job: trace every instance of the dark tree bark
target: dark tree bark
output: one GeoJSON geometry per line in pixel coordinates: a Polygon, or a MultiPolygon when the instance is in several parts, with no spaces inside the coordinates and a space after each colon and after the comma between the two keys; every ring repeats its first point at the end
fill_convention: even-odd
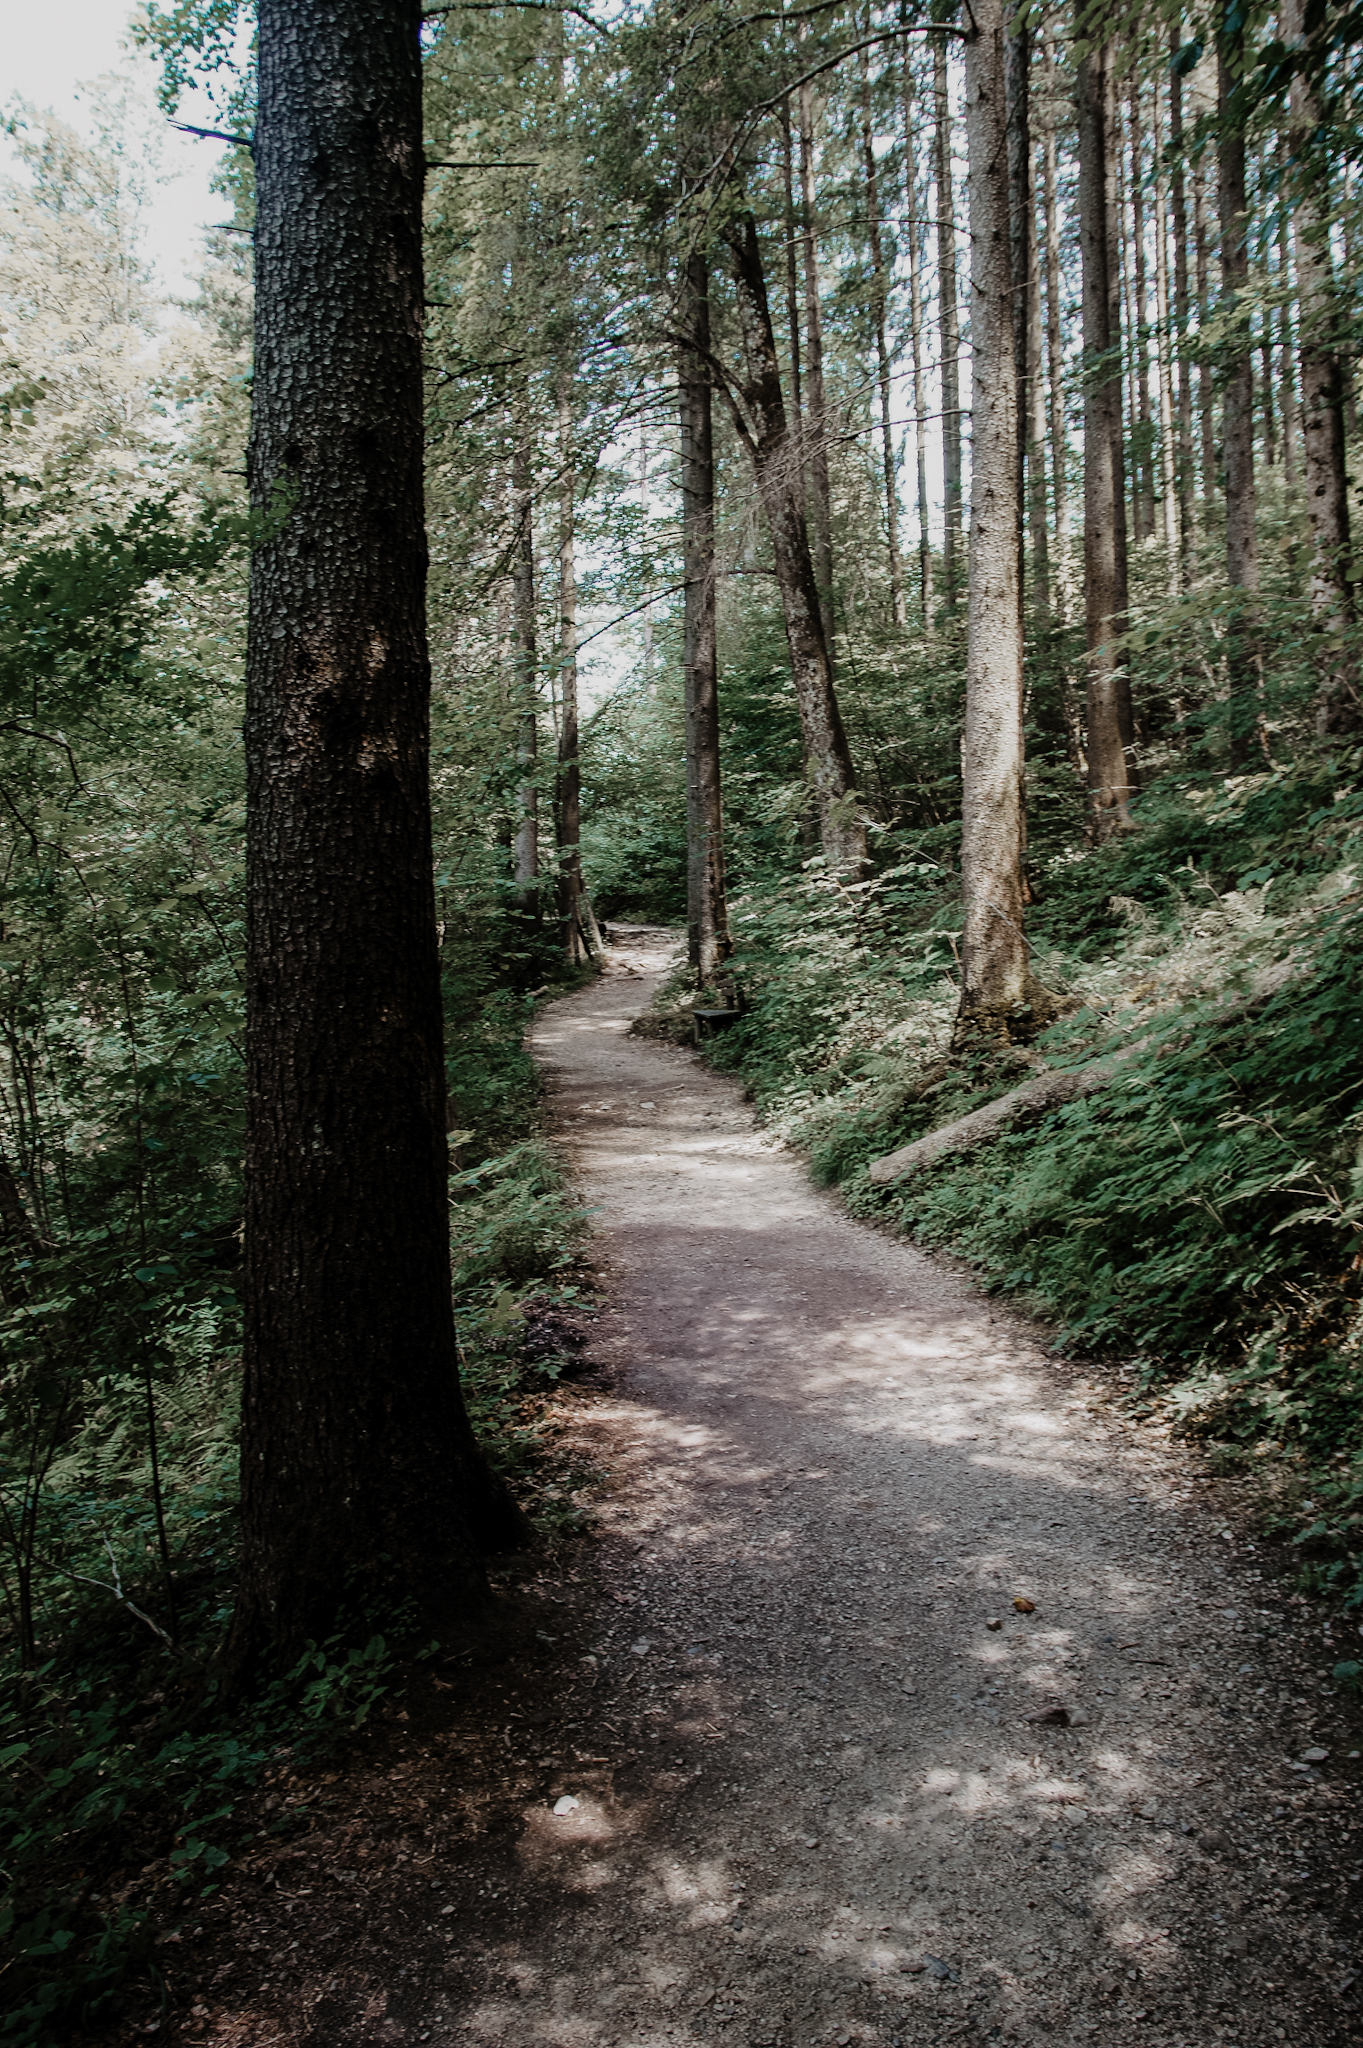
{"type": "MultiPolygon", "coordinates": [[[[1230,98],[1243,66],[1243,32],[1222,37],[1218,51],[1219,130],[1218,173],[1222,296],[1229,303],[1234,327],[1224,358],[1222,413],[1225,481],[1227,575],[1232,589],[1255,593],[1259,586],[1254,449],[1254,396],[1250,331],[1244,301],[1249,282],[1245,147],[1243,134],[1228,119],[1230,98]]],[[[1261,675],[1258,639],[1250,598],[1246,598],[1228,633],[1230,755],[1233,766],[1244,766],[1255,748],[1261,675]]]]}
{"type": "Polygon", "coordinates": [[[442,1029],[431,852],[422,447],[422,149],[419,11],[411,0],[262,0],[259,15],[255,349],[250,466],[252,505],[289,510],[253,555],[248,660],[248,1050],[241,1572],[228,1659],[239,1684],[257,1660],[289,1660],[362,1610],[457,1641],[488,1601],[481,1551],[522,1537],[524,1522],[479,1456],[460,1394],[450,1284],[442,1029]]]}
{"type": "Polygon", "coordinates": [[[831,669],[834,645],[833,562],[826,406],[823,370],[822,318],[818,271],[813,90],[806,84],[798,94],[802,207],[802,239],[806,329],[805,343],[807,407],[801,446],[813,542],[813,560],[826,655],[831,669]]]}
{"type": "Polygon", "coordinates": [[[803,425],[803,410],[797,245],[800,241],[794,194],[793,153],[789,98],[782,101],[781,113],[783,152],[784,217],[786,234],[785,271],[787,318],[791,379],[791,430],[798,447],[802,445],[803,425]]]}
{"type": "MultiPolygon", "coordinates": [[[[1177,484],[1179,501],[1180,579],[1182,589],[1189,590],[1197,570],[1196,482],[1194,461],[1191,338],[1188,257],[1189,234],[1183,154],[1182,78],[1170,67],[1170,95],[1171,203],[1174,261],[1173,327],[1177,340],[1178,370],[1178,403],[1177,484]]],[[[1177,24],[1170,29],[1170,56],[1176,53],[1182,39],[1177,24]]]]}
{"type": "MultiPolygon", "coordinates": [[[[1298,480],[1299,411],[1296,382],[1295,343],[1292,322],[1292,304],[1295,295],[1293,290],[1292,221],[1291,207],[1282,202],[1279,210],[1278,233],[1278,268],[1281,296],[1278,318],[1278,334],[1284,479],[1290,496],[1294,495],[1298,480]]],[[[1280,136],[1279,167],[1280,179],[1290,168],[1287,139],[1280,136]]]]}
{"type": "Polygon", "coordinates": [[[715,509],[708,264],[703,251],[695,250],[687,257],[683,291],[683,329],[696,346],[682,349],[679,360],[680,432],[685,598],[683,653],[686,732],[688,919],[688,955],[700,986],[712,982],[732,950],[727,923],[720,768],[714,534],[715,509]]]}
{"type": "MultiPolygon", "coordinates": [[[[1309,171],[1299,179],[1294,222],[1298,282],[1304,491],[1312,535],[1311,601],[1315,620],[1339,635],[1356,621],[1356,597],[1349,575],[1350,533],[1345,423],[1345,372],[1340,350],[1341,320],[1330,257],[1327,219],[1321,215],[1309,171]]],[[[1321,735],[1355,728],[1361,709],[1354,679],[1341,652],[1328,661],[1317,695],[1316,724],[1321,735]]],[[[1292,86],[1291,127],[1295,156],[1305,155],[1322,119],[1317,97],[1306,80],[1297,77],[1292,86]]],[[[1298,42],[1304,33],[1302,0],[1285,0],[1282,19],[1284,37],[1298,42]]]]}
{"type": "Polygon", "coordinates": [[[1161,505],[1168,594],[1176,595],[1180,584],[1179,514],[1171,333],[1172,311],[1168,241],[1169,196],[1164,141],[1160,83],[1157,76],[1152,93],[1155,190],[1154,237],[1157,330],[1156,369],[1158,384],[1161,505]]]}
{"type": "Polygon", "coordinates": [[[1023,640],[1019,593],[1021,516],[1018,482],[1018,396],[1015,351],[1010,154],[1006,113],[1004,0],[973,0],[973,30],[966,40],[966,88],[969,165],[973,379],[972,487],[965,731],[963,744],[962,881],[965,912],[958,1036],[979,1031],[1006,1037],[1027,1036],[1035,1023],[1025,938],[1022,854],[1023,766],[1022,744],[1023,640]]]}
{"type": "Polygon", "coordinates": [[[959,328],[954,197],[951,155],[951,121],[947,56],[944,37],[933,37],[938,248],[944,509],[943,566],[944,601],[948,615],[954,615],[958,604],[962,551],[962,440],[959,367],[959,328]]]}
{"type": "Polygon", "coordinates": [[[866,829],[856,798],[851,757],[836,698],[804,510],[798,491],[799,470],[789,432],[759,240],[751,212],[732,218],[723,231],[734,283],[745,362],[743,379],[726,378],[725,391],[737,431],[750,456],[771,535],[775,571],[781,595],[807,769],[819,814],[821,845],[831,865],[845,874],[859,874],[867,861],[866,829]]]}
{"type": "Polygon", "coordinates": [[[1134,760],[1134,731],[1129,678],[1113,643],[1125,629],[1127,606],[1126,528],[1122,446],[1119,290],[1115,200],[1116,102],[1110,45],[1097,45],[1081,60],[1078,74],[1079,204],[1083,283],[1083,335],[1086,363],[1084,421],[1084,538],[1086,621],[1089,664],[1086,749],[1093,823],[1099,838],[1131,825],[1130,800],[1140,787],[1134,760]]]}
{"type": "Polygon", "coordinates": [[[871,258],[873,313],[877,351],[877,368],[881,416],[882,459],[886,499],[887,553],[892,622],[897,626],[904,624],[901,560],[899,546],[897,481],[891,406],[891,370],[887,336],[887,287],[882,245],[877,169],[874,151],[871,92],[867,52],[861,52],[862,144],[867,196],[868,234],[871,258]]]}

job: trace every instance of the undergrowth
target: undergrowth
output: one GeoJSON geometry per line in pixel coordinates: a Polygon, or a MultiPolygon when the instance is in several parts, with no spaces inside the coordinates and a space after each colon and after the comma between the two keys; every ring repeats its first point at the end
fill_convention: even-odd
{"type": "MultiPolygon", "coordinates": [[[[25,2048],[109,2019],[130,1974],[155,1973],[155,1935],[215,1890],[241,1836],[240,1802],[267,1772],[362,1724],[412,1662],[399,1618],[316,1645],[261,1696],[229,1708],[218,1699],[213,1663],[230,1613],[236,1542],[237,1351],[234,1271],[217,1272],[212,1312],[186,1315],[152,1382],[166,1565],[161,1564],[145,1386],[132,1375],[85,1373],[72,1397],[55,1455],[41,1471],[9,1469],[0,1496],[10,1543],[5,1586],[12,1623],[0,1680],[0,1809],[5,1889],[0,1907],[1,2042],[25,2048]],[[23,1659],[14,1622],[25,1513],[32,1525],[27,1586],[36,1655],[23,1659]]],[[[554,1441],[544,1398],[572,1362],[560,1321],[579,1301],[578,1249],[585,1222],[539,1129],[539,1086],[523,1039],[533,999],[472,973],[468,954],[449,963],[451,1142],[451,1250],[465,1395],[479,1439],[549,1541],[580,1530],[587,1514],[554,1441]]],[[[273,1832],[299,1824],[292,1811],[269,1823],[273,1832]]]]}
{"type": "Polygon", "coordinates": [[[1204,1444],[1217,1469],[1261,1475],[1272,1520],[1296,1542],[1310,1584],[1363,1604],[1363,884],[1361,751],[1235,779],[1183,772],[1154,786],[1142,805],[1141,830],[1116,844],[1058,852],[1042,872],[1030,923],[1037,974],[1070,1008],[1031,1048],[950,1053],[960,912],[955,876],[915,857],[911,840],[884,843],[876,879],[849,890],[811,860],[798,879],[756,876],[733,912],[746,1014],[709,1052],[716,1065],[742,1074],[764,1117],[806,1154],[816,1180],[840,1187],[851,1210],[967,1259],[985,1283],[1053,1319],[1070,1351],[1124,1359],[1134,1398],[1204,1444]],[[1108,1085],[883,1187],[867,1178],[868,1163],[1015,1087],[1036,1064],[1077,1065],[1117,1054],[1108,1085]]]}

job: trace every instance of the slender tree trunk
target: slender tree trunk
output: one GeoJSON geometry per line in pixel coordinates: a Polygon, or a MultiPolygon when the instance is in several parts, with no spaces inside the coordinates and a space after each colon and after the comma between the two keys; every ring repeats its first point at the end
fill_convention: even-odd
{"type": "MultiPolygon", "coordinates": [[[[1201,476],[1204,516],[1209,520],[1216,501],[1218,486],[1218,465],[1215,430],[1215,379],[1214,366],[1204,348],[1199,366],[1199,398],[1201,453],[1201,476]]],[[[1210,315],[1210,269],[1207,225],[1206,160],[1200,156],[1193,167],[1195,278],[1198,302],[1200,334],[1205,334],[1210,315]]]]}
{"type": "Polygon", "coordinates": [[[1136,383],[1139,454],[1138,468],[1142,534],[1147,539],[1155,533],[1155,503],[1153,429],[1150,393],[1149,309],[1144,194],[1144,143],[1141,131],[1141,95],[1138,87],[1133,86],[1129,101],[1131,152],[1133,275],[1135,323],[1132,337],[1136,383]]]}
{"type": "MultiPolygon", "coordinates": [[[[803,410],[797,245],[800,241],[794,193],[793,156],[789,97],[782,100],[781,113],[783,152],[783,181],[786,240],[785,255],[785,276],[789,353],[791,376],[791,431],[799,450],[803,448],[803,410]]],[[[801,453],[801,488],[803,492],[803,458],[801,453]]],[[[708,305],[708,274],[707,270],[707,309],[708,305]]]]}
{"type": "MultiPolygon", "coordinates": [[[[1233,338],[1224,356],[1223,398],[1227,571],[1231,588],[1250,594],[1258,590],[1258,573],[1254,439],[1254,402],[1250,336],[1247,324],[1233,338]]],[[[1222,293],[1233,317],[1248,323],[1244,300],[1249,280],[1244,134],[1229,125],[1227,108],[1243,62],[1243,34],[1222,37],[1217,55],[1221,126],[1218,141],[1218,166],[1222,293]]],[[[1227,633],[1231,765],[1243,766],[1252,754],[1259,713],[1257,699],[1261,675],[1257,632],[1248,596],[1227,633]]]]}
{"type": "Polygon", "coordinates": [[[857,802],[850,751],[836,700],[804,510],[799,497],[758,234],[751,212],[732,217],[722,232],[730,257],[745,358],[745,376],[735,388],[726,387],[736,428],[749,453],[768,522],[784,616],[808,774],[819,813],[821,844],[830,865],[846,875],[860,874],[867,858],[866,828],[857,802]]]}
{"type": "Polygon", "coordinates": [[[699,987],[712,982],[730,953],[725,886],[719,745],[717,646],[717,593],[714,553],[714,480],[708,262],[703,251],[693,250],[686,261],[684,327],[696,346],[682,351],[679,368],[685,607],[683,639],[687,796],[688,947],[699,987]]]}
{"type": "Polygon", "coordinates": [[[252,558],[245,737],[248,781],[247,1094],[241,1558],[228,1664],[238,1685],[261,1663],[295,1661],[308,1639],[374,1621],[459,1643],[488,1601],[480,1550],[520,1538],[525,1524],[480,1457],[461,1398],[450,1282],[444,1070],[429,801],[429,702],[422,469],[422,141],[419,13],[403,0],[262,0],[259,8],[255,340],[249,475],[253,507],[264,516],[287,485],[293,506],[252,558]]]}
{"type": "MultiPolygon", "coordinates": [[[[1300,178],[1294,206],[1295,249],[1298,284],[1304,494],[1312,533],[1311,603],[1316,623],[1339,635],[1356,621],[1356,595],[1349,576],[1350,534],[1345,424],[1345,380],[1338,339],[1343,327],[1330,256],[1328,219],[1322,217],[1309,171],[1300,178]]],[[[1317,692],[1316,724],[1322,736],[1356,727],[1361,707],[1355,681],[1341,652],[1334,652],[1328,661],[1317,692]]],[[[1291,89],[1291,128],[1294,158],[1300,162],[1322,120],[1318,99],[1305,80],[1296,78],[1291,89]]],[[[1284,39],[1299,42],[1304,32],[1302,0],[1285,0],[1281,18],[1284,39]]]]}
{"type": "Polygon", "coordinates": [[[947,55],[944,36],[933,37],[936,163],[944,505],[943,567],[944,599],[948,615],[954,615],[958,603],[962,541],[962,440],[959,365],[959,328],[956,262],[955,214],[951,154],[951,120],[947,55]]]}
{"type": "Polygon", "coordinates": [[[1065,413],[1060,232],[1057,194],[1056,91],[1053,40],[1048,30],[1043,39],[1044,126],[1043,131],[1043,192],[1047,286],[1047,356],[1052,457],[1054,530],[1056,540],[1058,593],[1062,615],[1068,613],[1070,601],[1069,542],[1068,442],[1065,413]]]}
{"type": "Polygon", "coordinates": [[[1143,538],[1136,375],[1135,324],[1131,279],[1129,223],[1126,188],[1127,178],[1121,131],[1121,97],[1116,98],[1113,136],[1115,292],[1113,331],[1123,338],[1121,358],[1124,387],[1123,406],[1126,438],[1130,445],[1123,472],[1129,491],[1127,528],[1138,544],[1143,538]]]}
{"type": "Polygon", "coordinates": [[[1158,385],[1162,495],[1161,502],[1168,593],[1172,596],[1178,592],[1180,572],[1178,525],[1177,459],[1174,428],[1174,404],[1171,347],[1171,309],[1168,252],[1169,193],[1165,169],[1163,123],[1158,80],[1153,91],[1154,122],[1155,206],[1154,230],[1157,330],[1156,364],[1158,385]]]}
{"type": "MultiPolygon", "coordinates": [[[[1170,68],[1170,142],[1172,161],[1171,202],[1174,255],[1174,291],[1173,316],[1178,358],[1178,482],[1180,517],[1180,577],[1183,590],[1190,589],[1197,570],[1197,527],[1194,454],[1190,307],[1188,267],[1188,225],[1183,157],[1182,79],[1170,68]]],[[[1170,31],[1171,57],[1179,48],[1180,32],[1176,24],[1170,31]]]]}
{"type": "MultiPolygon", "coordinates": [[[[1290,497],[1294,495],[1298,481],[1299,413],[1296,388],[1294,339],[1292,326],[1293,274],[1291,239],[1291,209],[1284,196],[1280,203],[1278,226],[1278,246],[1281,301],[1278,318],[1278,330],[1284,479],[1290,497]]],[[[1286,136],[1280,139],[1279,169],[1285,191],[1290,164],[1286,136]]]]}
{"type": "MultiPolygon", "coordinates": [[[[1027,73],[1031,59],[1031,38],[1024,23],[1014,23],[1003,38],[1003,94],[1009,192],[1009,268],[1013,314],[1013,396],[1017,418],[1017,616],[1025,622],[1025,590],[1027,583],[1027,444],[1032,413],[1027,400],[1027,342],[1031,328],[1031,240],[1028,224],[1031,213],[1031,106],[1027,73]]],[[[974,267],[970,288],[974,296],[974,267]]]]}
{"type": "Polygon", "coordinates": [[[897,627],[905,623],[899,543],[897,477],[892,418],[892,394],[890,356],[887,341],[887,289],[881,234],[877,170],[874,151],[870,78],[867,52],[861,55],[862,142],[867,194],[868,230],[872,272],[872,298],[876,340],[884,481],[885,485],[888,569],[892,620],[897,627]]]}
{"type": "Polygon", "coordinates": [[[905,140],[905,202],[910,271],[910,320],[914,402],[920,605],[924,631],[931,631],[932,567],[927,467],[927,405],[922,343],[924,305],[923,274],[925,260],[926,208],[921,216],[918,203],[919,188],[917,126],[915,119],[916,84],[911,67],[910,40],[904,38],[903,101],[905,140]]]}
{"type": "Polygon", "coordinates": [[[1016,377],[1008,127],[1005,94],[1005,0],[974,0],[974,31],[966,41],[966,87],[969,166],[973,380],[972,482],[965,731],[963,746],[962,877],[965,913],[958,1032],[984,1029],[996,1036],[1026,1035],[1032,986],[1023,931],[1021,714],[1023,695],[1023,639],[1019,593],[1018,395],[1016,377]]]}
{"type": "Polygon", "coordinates": [[[814,101],[812,87],[805,85],[798,94],[801,157],[802,231],[806,327],[806,350],[808,406],[802,444],[813,539],[813,557],[827,659],[832,663],[834,642],[832,533],[820,294],[818,270],[815,165],[814,101]]]}
{"type": "Polygon", "coordinates": [[[1110,45],[1096,45],[1081,59],[1078,74],[1079,204],[1083,284],[1083,334],[1086,362],[1084,424],[1084,536],[1086,621],[1089,664],[1086,749],[1094,829],[1100,838],[1131,824],[1130,801],[1138,789],[1129,676],[1114,646],[1127,621],[1127,574],[1121,414],[1119,279],[1117,275],[1115,166],[1117,118],[1110,45]]]}
{"type": "Polygon", "coordinates": [[[559,673],[560,707],[557,822],[560,904],[566,959],[575,966],[591,951],[582,909],[583,889],[580,848],[581,802],[577,643],[578,639],[575,545],[576,468],[571,398],[571,367],[565,362],[561,372],[558,392],[560,481],[559,554],[559,673]]]}
{"type": "Polygon", "coordinates": [[[513,878],[518,899],[524,912],[535,911],[539,871],[537,765],[538,743],[538,675],[532,475],[527,431],[523,419],[516,424],[512,471],[513,513],[515,528],[512,577],[514,634],[514,707],[516,757],[520,778],[517,789],[517,821],[513,843],[513,878]]]}

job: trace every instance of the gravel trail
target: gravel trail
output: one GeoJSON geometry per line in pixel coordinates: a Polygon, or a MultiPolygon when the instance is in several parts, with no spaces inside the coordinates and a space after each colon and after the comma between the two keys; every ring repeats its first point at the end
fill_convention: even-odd
{"type": "Polygon", "coordinates": [[[1302,1642],[1308,1619],[1254,1547],[1224,1532],[1188,1459],[1109,1414],[1098,1390],[1043,1354],[1044,1339],[937,1262],[844,1217],[756,1127],[737,1087],[683,1051],[625,1035],[665,963],[642,934],[599,983],[543,1012],[533,1042],[551,1087],[555,1129],[593,1218],[613,1308],[602,1344],[627,1370],[596,1418],[613,1447],[605,1578],[619,1607],[587,1652],[602,1717],[638,1739],[633,1772],[560,1774],[561,1798],[527,1814],[519,1855],[547,1910],[502,1947],[508,1996],[488,1992],[464,2010],[465,2039],[618,2048],[709,2040],[748,2044],[1021,2040],[1178,2044],[1287,2042],[1305,2048],[1361,2039],[1349,1894],[1359,1843],[1347,1844],[1360,1769],[1321,1672],[1344,1651],[1302,1642]]]}

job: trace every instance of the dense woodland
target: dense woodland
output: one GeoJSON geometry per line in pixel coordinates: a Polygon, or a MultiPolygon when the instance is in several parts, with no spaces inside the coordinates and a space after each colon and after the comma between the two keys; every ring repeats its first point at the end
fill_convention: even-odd
{"type": "MultiPolygon", "coordinates": [[[[676,925],[686,958],[644,1029],[684,1035],[694,1003],[742,1012],[709,1051],[853,1209],[953,1252],[1052,1321],[1059,1346],[1096,1353],[1259,1493],[1316,1589],[1363,1601],[1362,1212],[1363,665],[1354,552],[1363,235],[1358,9],[1287,0],[1277,10],[874,5],[561,7],[525,1],[430,10],[420,38],[424,307],[409,469],[424,459],[433,867],[366,931],[358,886],[299,857],[297,894],[269,911],[308,948],[319,1038],[358,1045],[403,972],[394,922],[438,923],[452,1277],[465,1406],[447,1420],[466,1484],[469,1600],[480,1546],[524,1533],[508,1484],[549,1539],[586,1519],[536,1420],[535,1394],[562,1366],[536,1334],[581,1293],[581,1221],[543,1137],[523,1029],[538,998],[593,971],[610,919],[676,925]]],[[[231,1805],[281,1731],[361,1719],[429,1620],[418,1585],[407,1621],[353,1557],[345,1607],[323,1615],[257,1479],[239,1552],[240,1358],[287,1294],[267,1172],[244,1191],[247,777],[272,831],[266,696],[243,724],[248,600],[260,620],[302,616],[319,570],[293,541],[311,485],[266,307],[252,308],[253,252],[291,207],[257,102],[287,106],[236,0],[186,0],[139,15],[134,34],[170,119],[195,87],[229,146],[197,298],[167,308],[142,257],[136,112],[110,96],[97,143],[22,107],[0,217],[0,877],[0,1525],[14,2041],[102,2006],[136,1963],[147,1903],[121,1880],[160,1856],[173,1886],[202,1888],[231,1850],[231,1805]]],[[[345,370],[358,433],[388,366],[386,330],[345,370]]],[[[419,613],[420,511],[384,544],[419,613]]],[[[407,1291],[405,1224],[367,1280],[371,1305],[407,1291]]],[[[351,1130],[355,1200],[387,1141],[378,1108],[351,1130]]],[[[250,1052],[259,1102],[282,1053],[257,1009],[250,1052]]],[[[281,48],[310,13],[273,4],[281,48]]]]}

